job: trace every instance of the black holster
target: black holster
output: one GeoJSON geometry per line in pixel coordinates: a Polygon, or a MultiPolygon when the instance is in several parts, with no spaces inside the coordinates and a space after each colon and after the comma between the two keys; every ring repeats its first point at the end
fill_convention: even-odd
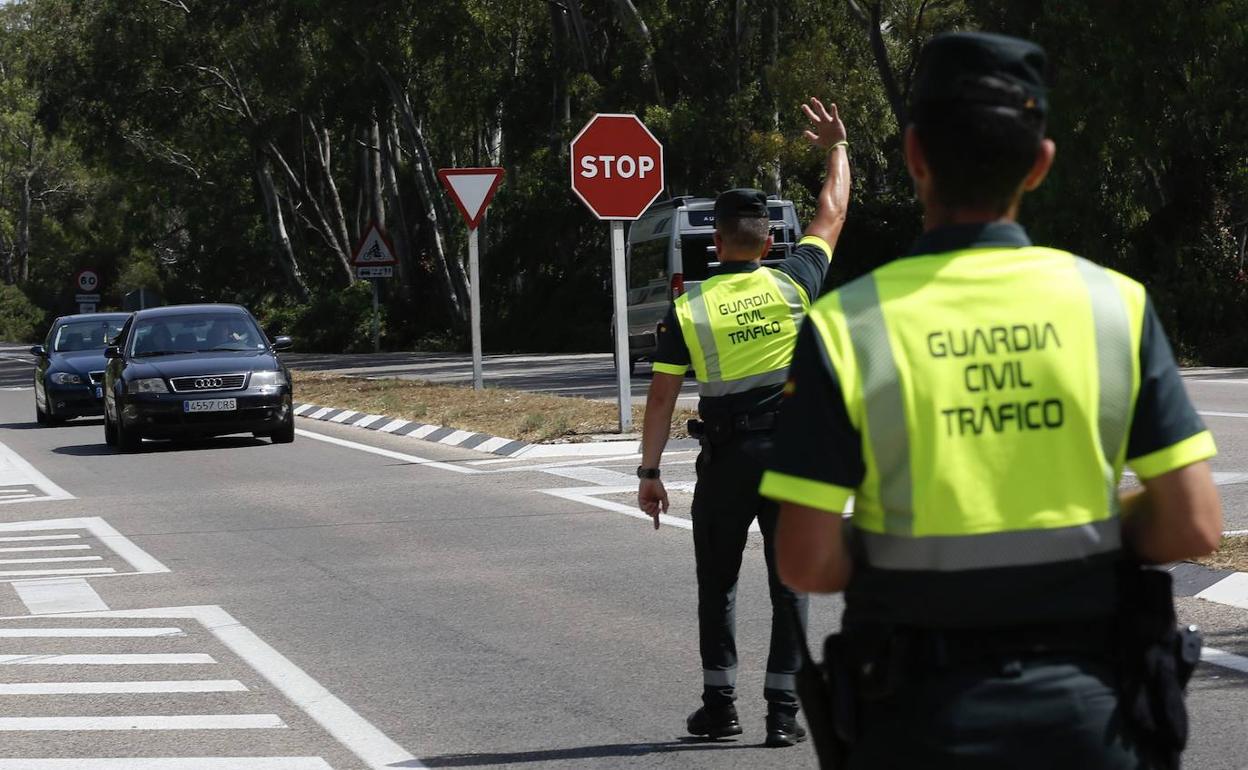
{"type": "Polygon", "coordinates": [[[1200,658],[1202,638],[1195,626],[1178,627],[1173,601],[1171,576],[1166,572],[1129,562],[1120,569],[1119,588],[1120,597],[1117,630],[1119,657],[1119,689],[1122,712],[1134,729],[1137,739],[1152,752],[1155,763],[1164,770],[1179,768],[1181,754],[1188,740],[1188,717],[1184,700],[1185,689],[1200,658]]]}
{"type": "Polygon", "coordinates": [[[826,638],[824,645],[825,662],[819,664],[811,657],[804,630],[798,621],[799,640],[802,657],[802,666],[796,677],[797,694],[807,722],[820,767],[826,770],[835,770],[846,766],[849,748],[855,733],[855,711],[856,699],[852,682],[852,668],[844,634],[835,634],[826,638]]]}

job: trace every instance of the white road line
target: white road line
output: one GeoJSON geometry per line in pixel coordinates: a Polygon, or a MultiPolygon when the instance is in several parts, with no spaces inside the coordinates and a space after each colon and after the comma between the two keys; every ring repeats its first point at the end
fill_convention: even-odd
{"type": "Polygon", "coordinates": [[[1224,417],[1233,418],[1248,418],[1248,413],[1238,412],[1208,411],[1199,411],[1198,414],[1202,416],[1224,417]]]}
{"type": "Polygon", "coordinates": [[[0,638],[142,638],[165,637],[181,637],[186,635],[182,628],[172,627],[102,627],[94,628],[72,627],[55,627],[33,628],[0,628],[0,638]]]}
{"type": "Polygon", "coordinates": [[[57,575],[107,575],[116,573],[115,568],[76,568],[72,569],[51,569],[29,570],[6,570],[0,571],[0,577],[7,577],[30,578],[57,575]]]}
{"type": "Polygon", "coordinates": [[[116,653],[94,654],[60,654],[31,653],[27,654],[8,654],[0,655],[0,665],[193,665],[216,664],[217,662],[211,655],[196,653],[171,654],[167,653],[116,653]]]}
{"type": "Polygon", "coordinates": [[[9,559],[0,559],[0,565],[25,564],[50,563],[82,562],[89,561],[103,561],[103,556],[61,556],[59,557],[19,558],[9,559]]]}
{"type": "Polygon", "coordinates": [[[249,689],[239,680],[159,680],[72,682],[34,682],[0,683],[0,696],[9,695],[71,695],[197,693],[245,692],[249,689]]]}
{"type": "Polygon", "coordinates": [[[34,500],[48,499],[32,493],[17,493],[19,494],[6,495],[0,500],[0,504],[23,502],[34,500]]]}
{"type": "MultiPolygon", "coordinates": [[[[74,499],[73,495],[57,485],[37,470],[13,450],[0,442],[0,486],[32,485],[40,489],[44,496],[35,499],[39,500],[65,500],[74,499]]],[[[15,502],[26,502],[26,500],[10,500],[0,500],[0,505],[15,502]]]]}
{"type": "Polygon", "coordinates": [[[1196,594],[1196,598],[1248,609],[1248,573],[1235,572],[1196,594]]]}
{"type": "Polygon", "coordinates": [[[424,765],[413,755],[392,740],[276,650],[218,606],[190,606],[129,611],[114,611],[63,615],[58,617],[144,619],[172,619],[191,618],[199,621],[221,642],[361,760],[369,770],[382,770],[395,767],[424,769],[424,765]]]}
{"type": "Polygon", "coordinates": [[[39,541],[58,540],[81,539],[81,534],[60,534],[56,535],[30,536],[12,536],[0,537],[0,542],[20,542],[39,541]]]}
{"type": "Polygon", "coordinates": [[[404,462],[464,474],[478,474],[482,472],[472,468],[468,468],[380,448],[309,431],[297,429],[296,433],[304,437],[404,462]]]}
{"type": "Polygon", "coordinates": [[[636,484],[635,475],[622,473],[617,471],[599,467],[569,467],[565,468],[550,468],[543,471],[547,474],[582,482],[610,487],[631,486],[636,484]]]}
{"type": "MultiPolygon", "coordinates": [[[[635,507],[601,499],[596,495],[631,493],[636,493],[636,486],[620,487],[607,487],[598,486],[593,487],[540,490],[546,494],[610,511],[651,522],[651,517],[635,507]]],[[[667,514],[660,514],[660,524],[688,530],[692,530],[692,520],[667,514]]],[[[757,522],[753,522],[750,528],[751,533],[759,531],[757,522]]],[[[678,489],[678,485],[668,485],[669,491],[678,489]]]]}
{"type": "Polygon", "coordinates": [[[19,597],[31,614],[36,615],[71,612],[82,612],[107,610],[108,606],[84,578],[59,578],[14,582],[13,586],[19,597]]]}
{"type": "Polygon", "coordinates": [[[0,547],[0,553],[37,552],[80,550],[91,550],[91,545],[81,545],[26,546],[12,547],[0,547]]]}
{"type": "Polygon", "coordinates": [[[0,717],[0,731],[63,731],[196,730],[276,729],[283,729],[288,726],[277,714],[233,714],[225,715],[205,714],[201,715],[98,716],[20,717],[0,717]]]}
{"type": "MultiPolygon", "coordinates": [[[[84,529],[132,566],[135,573],[144,574],[167,573],[169,569],[100,517],[75,517],[69,518],[8,522],[0,524],[0,532],[33,532],[51,530],[84,529]]],[[[72,539],[82,538],[80,534],[60,534],[56,535],[0,537],[0,542],[72,539]]],[[[111,568],[108,573],[117,573],[111,568]]]]}
{"type": "Polygon", "coordinates": [[[1229,531],[1224,531],[1223,534],[1224,537],[1232,537],[1248,535],[1248,530],[1231,530],[1229,531]]]}
{"type": "Polygon", "coordinates": [[[1204,647],[1201,653],[1201,662],[1243,673],[1248,674],[1248,658],[1214,648],[1204,647]]]}
{"type": "Polygon", "coordinates": [[[319,757],[182,757],[178,758],[79,758],[67,759],[53,758],[31,759],[26,758],[0,759],[0,770],[334,770],[325,760],[319,757]]]}

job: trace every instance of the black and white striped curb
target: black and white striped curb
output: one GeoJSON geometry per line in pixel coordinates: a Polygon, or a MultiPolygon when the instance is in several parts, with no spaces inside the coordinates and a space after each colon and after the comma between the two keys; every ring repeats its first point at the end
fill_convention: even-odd
{"type": "Polygon", "coordinates": [[[348,410],[298,403],[294,405],[294,415],[307,418],[439,443],[444,445],[475,450],[511,458],[531,446],[528,442],[434,425],[348,410]]]}

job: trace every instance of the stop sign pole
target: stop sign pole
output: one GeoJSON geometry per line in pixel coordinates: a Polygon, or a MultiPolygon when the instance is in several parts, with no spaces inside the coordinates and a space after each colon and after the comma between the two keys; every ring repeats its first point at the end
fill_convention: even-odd
{"type": "Polygon", "coordinates": [[[597,218],[610,221],[614,318],[614,334],[619,410],[620,433],[632,430],[632,408],[627,307],[627,273],[624,222],[639,219],[664,189],[663,147],[634,114],[598,114],[591,119],[570,144],[571,185],[574,192],[597,218]]]}

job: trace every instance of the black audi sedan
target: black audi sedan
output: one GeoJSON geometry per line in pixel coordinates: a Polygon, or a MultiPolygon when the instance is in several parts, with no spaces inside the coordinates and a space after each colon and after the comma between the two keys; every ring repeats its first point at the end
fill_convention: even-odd
{"type": "Polygon", "coordinates": [[[143,438],[203,437],[242,433],[271,438],[273,443],[291,443],[295,437],[290,374],[275,353],[290,348],[291,340],[286,336],[270,341],[247,310],[237,305],[206,304],[162,307],[137,311],[125,324],[114,346],[105,350],[108,361],[105,377],[105,436],[108,444],[129,452],[139,449],[143,438]]]}
{"type": "Polygon", "coordinates": [[[36,421],[43,426],[58,424],[69,418],[103,415],[103,380],[106,363],[105,350],[119,332],[128,317],[129,313],[101,313],[97,314],[63,316],[54,321],[43,344],[32,347],[30,352],[37,358],[34,379],[36,421]]]}

